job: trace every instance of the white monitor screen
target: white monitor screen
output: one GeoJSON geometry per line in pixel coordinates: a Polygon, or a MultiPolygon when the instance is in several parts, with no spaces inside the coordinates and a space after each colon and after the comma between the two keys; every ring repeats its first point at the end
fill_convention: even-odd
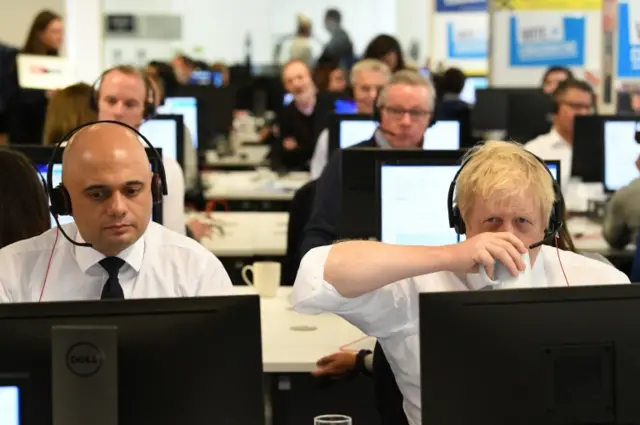
{"type": "Polygon", "coordinates": [[[285,93],[283,97],[283,106],[286,106],[290,104],[293,100],[294,99],[293,94],[289,93],[285,93]]]}
{"type": "Polygon", "coordinates": [[[640,176],[635,163],[640,154],[640,145],[635,141],[636,125],[636,121],[611,121],[605,122],[604,135],[604,185],[607,190],[615,191],[629,184],[631,181],[640,176]]]}
{"type": "Polygon", "coordinates": [[[380,170],[381,222],[381,240],[386,243],[404,245],[426,245],[437,246],[458,243],[458,236],[454,230],[449,227],[447,204],[447,198],[450,185],[460,165],[417,165],[413,166],[383,165],[380,170]]]}
{"type": "Polygon", "coordinates": [[[20,425],[20,392],[18,387],[14,386],[0,386],[0,424],[5,425],[20,425]]]}
{"type": "MultiPolygon", "coordinates": [[[[425,132],[425,140],[423,148],[430,150],[458,150],[460,146],[460,126],[458,121],[439,121],[425,132]]],[[[340,137],[339,144],[342,149],[348,148],[371,138],[377,127],[377,123],[372,120],[345,120],[340,122],[340,137]]]]}
{"type": "Polygon", "coordinates": [[[547,166],[554,179],[557,181],[558,179],[558,172],[557,168],[558,168],[556,164],[551,164],[547,163],[547,166]]]}
{"type": "Polygon", "coordinates": [[[483,89],[488,87],[488,78],[484,77],[467,77],[462,91],[460,94],[460,99],[467,103],[471,104],[475,104],[475,93],[476,89],[483,89]]]}
{"type": "Polygon", "coordinates": [[[178,138],[177,129],[177,122],[173,119],[151,119],[143,123],[140,128],[140,132],[146,137],[155,148],[161,148],[163,157],[171,158],[176,161],[178,160],[177,153],[177,142],[178,138]]]}
{"type": "Polygon", "coordinates": [[[197,99],[194,97],[166,97],[164,104],[158,107],[158,114],[175,115],[182,115],[184,124],[187,128],[191,136],[194,147],[198,148],[198,131],[197,108],[197,99]]]}
{"type": "MultiPolygon", "coordinates": [[[[52,181],[52,185],[55,189],[61,182],[62,172],[62,164],[53,164],[52,181]]],[[[36,164],[35,166],[46,183],[47,175],[47,164],[36,164]]],[[[73,217],[69,216],[59,216],[58,218],[60,225],[64,225],[68,223],[73,222],[73,217]]],[[[52,215],[51,216],[51,227],[55,227],[56,223],[52,215]]]]}

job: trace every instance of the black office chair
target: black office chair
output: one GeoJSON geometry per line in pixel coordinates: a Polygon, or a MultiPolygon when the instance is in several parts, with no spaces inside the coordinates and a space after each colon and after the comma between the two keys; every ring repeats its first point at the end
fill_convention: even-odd
{"type": "Polygon", "coordinates": [[[297,190],[290,205],[287,235],[287,246],[281,277],[281,284],[291,286],[294,282],[297,274],[301,259],[298,255],[299,247],[302,240],[303,232],[311,214],[315,195],[316,181],[312,180],[297,190]]]}
{"type": "Polygon", "coordinates": [[[396,379],[392,371],[382,348],[377,342],[374,349],[373,367],[374,390],[376,405],[380,418],[380,425],[409,425],[403,407],[403,396],[399,389],[396,379]]]}

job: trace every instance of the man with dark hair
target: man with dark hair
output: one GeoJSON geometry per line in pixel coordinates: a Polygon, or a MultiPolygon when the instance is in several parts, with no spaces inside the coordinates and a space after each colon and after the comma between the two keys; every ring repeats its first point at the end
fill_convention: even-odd
{"type": "Polygon", "coordinates": [[[563,188],[567,187],[571,174],[573,135],[574,118],[578,115],[589,115],[595,112],[595,93],[589,83],[582,80],[568,79],[560,83],[552,95],[554,102],[552,117],[552,128],[549,133],[539,136],[526,144],[525,148],[545,160],[561,160],[561,184],[563,188]]]}
{"type": "Polygon", "coordinates": [[[560,83],[568,79],[574,79],[574,76],[571,70],[565,67],[557,66],[549,67],[543,76],[542,83],[542,88],[544,92],[548,94],[552,94],[556,89],[560,83]]]}
{"type": "Polygon", "coordinates": [[[354,61],[353,45],[348,35],[341,25],[341,15],[339,11],[335,9],[330,9],[326,11],[324,23],[327,30],[331,35],[331,39],[326,45],[322,57],[329,57],[334,58],[339,61],[340,66],[346,69],[350,69],[354,61]]]}
{"type": "Polygon", "coordinates": [[[460,124],[460,136],[461,146],[472,146],[477,141],[473,138],[471,122],[471,106],[459,97],[465,85],[466,77],[463,71],[457,68],[448,68],[442,75],[439,82],[439,87],[440,91],[435,113],[437,120],[447,120],[458,121],[460,124]]]}

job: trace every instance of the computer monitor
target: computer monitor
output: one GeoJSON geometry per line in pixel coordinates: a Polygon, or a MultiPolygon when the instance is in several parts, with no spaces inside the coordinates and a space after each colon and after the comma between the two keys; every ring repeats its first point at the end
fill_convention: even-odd
{"type": "Polygon", "coordinates": [[[162,149],[164,157],[172,159],[176,161],[184,168],[184,123],[182,115],[166,115],[160,114],[155,116],[151,119],[143,122],[139,130],[150,142],[154,147],[162,149]]]}
{"type": "Polygon", "coordinates": [[[338,114],[353,114],[357,113],[357,106],[355,100],[351,99],[336,99],[334,102],[334,112],[338,114]]]}
{"type": "MultiPolygon", "coordinates": [[[[259,297],[255,296],[208,297],[152,299],[134,299],[123,302],[89,301],[5,304],[0,306],[0,373],[28,375],[29,392],[26,425],[50,425],[54,414],[60,414],[53,423],[76,423],[62,416],[71,405],[70,415],[80,414],[87,403],[93,407],[110,400],[117,401],[119,425],[199,425],[212,422],[245,425],[264,424],[263,375],[259,297]]],[[[89,415],[110,415],[112,411],[95,409],[89,415]]]]}
{"type": "MultiPolygon", "coordinates": [[[[404,160],[425,160],[435,164],[448,165],[458,163],[465,152],[461,150],[436,151],[366,148],[350,148],[342,151],[342,175],[341,216],[337,229],[338,238],[368,239],[372,238],[379,239],[380,225],[379,213],[378,170],[380,163],[404,160]]],[[[446,211],[446,199],[443,207],[446,211]]],[[[432,183],[425,182],[426,186],[432,183]]]]}
{"type": "Polygon", "coordinates": [[[548,133],[551,129],[552,121],[553,98],[541,90],[536,92],[514,93],[509,94],[507,100],[507,124],[506,128],[507,134],[506,139],[523,143],[530,141],[540,135],[548,133]]]}
{"type": "MultiPolygon", "coordinates": [[[[460,241],[459,235],[449,226],[447,200],[450,185],[460,167],[459,161],[452,159],[433,159],[426,157],[422,159],[397,160],[378,163],[377,188],[379,226],[378,239],[386,243],[404,245],[423,245],[436,246],[456,243],[460,241]]],[[[559,161],[545,161],[554,179],[558,179],[559,161]]]]}
{"type": "Polygon", "coordinates": [[[202,85],[204,86],[211,85],[215,87],[222,87],[224,82],[222,73],[218,71],[202,70],[197,70],[191,72],[189,80],[189,84],[196,85],[202,85]]]}
{"type": "Polygon", "coordinates": [[[7,425],[21,425],[25,422],[21,422],[23,409],[22,406],[23,391],[20,385],[10,377],[4,377],[0,374],[0,424],[7,425]]]}
{"type": "MultiPolygon", "coordinates": [[[[573,148],[571,168],[571,176],[578,178],[583,182],[590,183],[602,183],[604,179],[604,124],[606,121],[622,119],[612,115],[590,115],[586,116],[576,116],[574,119],[574,129],[573,148]]],[[[624,120],[630,119],[625,116],[624,120]]]]}
{"type": "Polygon", "coordinates": [[[519,94],[538,93],[541,91],[536,88],[520,88],[516,87],[510,88],[493,88],[479,89],[476,90],[476,101],[472,113],[472,126],[474,130],[481,131],[489,131],[506,130],[508,121],[509,96],[513,94],[519,94]]]}
{"type": "Polygon", "coordinates": [[[617,121],[605,121],[604,126],[604,187],[606,191],[615,191],[628,185],[632,181],[640,176],[640,174],[636,165],[636,161],[640,156],[640,145],[636,139],[636,133],[640,131],[640,118],[639,120],[617,121]]]}
{"type": "Polygon", "coordinates": [[[164,103],[157,108],[157,114],[170,115],[182,115],[184,125],[188,129],[192,139],[193,145],[197,150],[198,146],[198,103],[196,97],[166,97],[164,103]]]}
{"type": "MultiPolygon", "coordinates": [[[[331,119],[331,123],[329,127],[329,137],[330,153],[337,148],[346,149],[371,138],[379,125],[367,115],[347,114],[335,114],[331,119]]],[[[456,150],[460,149],[460,121],[443,121],[438,121],[425,132],[424,137],[423,149],[428,150],[456,150]]]]}
{"type": "MultiPolygon", "coordinates": [[[[22,152],[32,163],[45,183],[47,179],[47,166],[54,153],[55,148],[52,146],[11,145],[11,148],[22,152]]],[[[52,175],[53,179],[52,186],[55,187],[61,183],[62,177],[62,159],[63,149],[58,149],[53,160],[53,171],[52,175]]],[[[153,204],[152,216],[152,220],[160,224],[163,224],[162,209],[162,204],[153,204]]],[[[150,148],[145,148],[150,164],[151,170],[157,173],[159,169],[154,152],[150,148]]],[[[73,216],[58,216],[59,225],[64,225],[73,222],[73,216]]],[[[51,227],[57,226],[55,220],[51,214],[51,227]]],[[[161,157],[162,155],[162,148],[155,149],[161,157]]]]}
{"type": "Polygon", "coordinates": [[[292,101],[293,103],[294,98],[293,94],[289,93],[285,93],[283,96],[283,106],[288,106],[292,101]]]}
{"type": "Polygon", "coordinates": [[[497,425],[528,424],[640,424],[640,405],[637,401],[637,391],[640,378],[637,312],[640,308],[640,285],[607,285],[531,289],[421,293],[419,301],[419,315],[422,423],[444,425],[488,424],[497,425]]]}
{"type": "Polygon", "coordinates": [[[467,77],[462,91],[460,94],[460,99],[467,103],[471,104],[475,104],[476,98],[476,90],[480,89],[484,89],[488,87],[488,77],[467,77]]]}

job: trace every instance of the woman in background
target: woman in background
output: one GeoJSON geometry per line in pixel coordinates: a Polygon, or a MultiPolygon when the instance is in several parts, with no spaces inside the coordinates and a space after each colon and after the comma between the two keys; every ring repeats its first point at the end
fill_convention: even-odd
{"type": "Polygon", "coordinates": [[[368,45],[363,56],[363,59],[377,59],[386,63],[390,68],[392,73],[406,68],[406,65],[400,44],[397,39],[389,35],[383,34],[375,37],[368,45]]]}
{"type": "Polygon", "coordinates": [[[332,64],[322,65],[315,68],[313,74],[313,81],[320,92],[344,93],[347,89],[346,72],[335,63],[332,64]]]}
{"type": "Polygon", "coordinates": [[[0,249],[16,242],[38,236],[50,228],[51,221],[48,208],[48,200],[46,192],[38,173],[28,158],[18,151],[0,147],[0,249]]]}
{"type": "Polygon", "coordinates": [[[43,145],[56,145],[71,130],[85,123],[97,120],[97,114],[94,110],[90,108],[90,100],[93,95],[93,87],[84,83],[79,83],[67,87],[58,91],[51,97],[47,111],[44,124],[43,145]]]}
{"type": "MultiPolygon", "coordinates": [[[[16,89],[9,101],[8,108],[8,121],[7,125],[10,142],[16,144],[39,144],[43,137],[44,123],[48,102],[53,92],[41,90],[23,88],[19,86],[16,63],[14,76],[16,89]]],[[[24,46],[19,53],[33,55],[57,56],[64,40],[64,26],[61,16],[49,10],[44,10],[37,15],[33,22],[24,46]]]]}

